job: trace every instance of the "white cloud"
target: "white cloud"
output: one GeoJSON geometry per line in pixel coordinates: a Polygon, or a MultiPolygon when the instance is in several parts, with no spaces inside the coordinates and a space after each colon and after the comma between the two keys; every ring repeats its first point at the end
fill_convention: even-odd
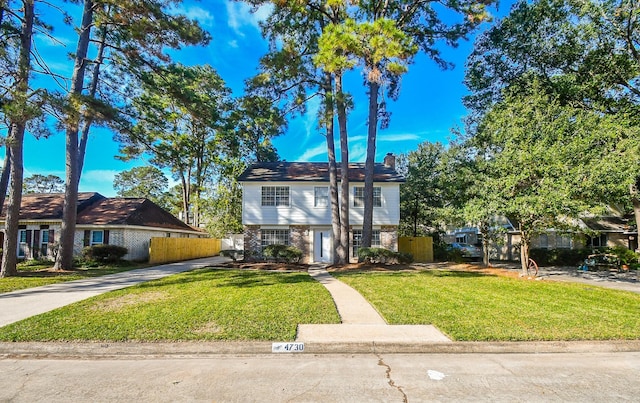
{"type": "Polygon", "coordinates": [[[115,175],[121,172],[114,170],[87,170],[82,173],[80,184],[80,191],[87,192],[98,192],[106,196],[114,196],[115,192],[113,188],[113,183],[115,175]]]}
{"type": "Polygon", "coordinates": [[[258,30],[260,29],[259,24],[262,21],[266,20],[270,13],[273,7],[272,5],[264,5],[255,10],[247,4],[243,2],[239,2],[228,0],[226,4],[226,7],[228,19],[228,26],[234,30],[239,36],[245,36],[241,29],[244,27],[252,27],[258,30]]]}
{"type": "Polygon", "coordinates": [[[386,142],[407,141],[415,141],[419,140],[424,137],[417,133],[399,133],[397,134],[388,134],[378,135],[378,140],[382,142],[386,142]]]}
{"type": "Polygon", "coordinates": [[[176,14],[180,14],[185,16],[190,19],[195,20],[203,26],[205,27],[209,27],[213,26],[214,20],[214,16],[207,10],[200,7],[193,5],[187,6],[181,5],[183,6],[177,7],[172,11],[176,14]]]}
{"type": "Polygon", "coordinates": [[[327,153],[327,148],[326,143],[321,143],[311,148],[309,148],[295,160],[300,161],[306,162],[316,157],[327,153]]]}
{"type": "Polygon", "coordinates": [[[234,48],[238,48],[239,46],[237,40],[231,40],[227,43],[229,47],[234,48]]]}
{"type": "Polygon", "coordinates": [[[350,162],[364,162],[366,158],[366,154],[367,150],[366,148],[366,144],[356,144],[354,145],[350,145],[349,150],[349,158],[350,162]]]}

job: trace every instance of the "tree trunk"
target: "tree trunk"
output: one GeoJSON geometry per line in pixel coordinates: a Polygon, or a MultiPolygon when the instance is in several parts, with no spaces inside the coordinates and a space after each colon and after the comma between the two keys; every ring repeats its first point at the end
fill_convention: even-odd
{"type": "Polygon", "coordinates": [[[520,252],[522,276],[527,276],[528,274],[527,268],[529,257],[530,241],[528,232],[524,231],[521,225],[519,225],[521,237],[521,248],[520,252]]]}
{"type": "Polygon", "coordinates": [[[93,0],[85,0],[82,19],[76,53],[72,78],[72,85],[69,95],[69,100],[75,104],[67,117],[65,157],[66,173],[66,182],[60,240],[60,247],[55,266],[55,270],[68,270],[73,268],[73,260],[75,231],[76,227],[79,174],[79,150],[78,137],[81,109],[79,97],[82,93],[86,68],[86,60],[93,20],[93,0]]]}
{"type": "Polygon", "coordinates": [[[342,250],[344,251],[345,259],[344,263],[349,262],[350,246],[350,237],[349,212],[350,208],[349,185],[349,155],[348,144],[347,121],[346,108],[342,83],[342,73],[337,73],[335,79],[336,83],[337,107],[338,121],[340,137],[341,151],[341,203],[340,209],[341,219],[341,226],[340,241],[342,250]]]}
{"type": "MultiPolygon", "coordinates": [[[[100,31],[100,42],[96,58],[94,62],[94,68],[92,74],[91,82],[88,95],[93,99],[95,99],[97,91],[101,64],[104,62],[104,53],[106,46],[106,41],[107,29],[105,24],[100,31]]],[[[78,156],[78,183],[80,180],[83,169],[89,132],[93,122],[93,117],[89,112],[84,118],[79,145],[78,156]]]]}
{"type": "Polygon", "coordinates": [[[640,236],[640,185],[640,178],[637,182],[635,192],[632,186],[631,195],[636,223],[637,232],[636,239],[638,246],[635,252],[640,254],[640,239],[637,238],[640,236]]]}
{"type": "MultiPolygon", "coordinates": [[[[11,170],[11,148],[5,145],[5,159],[4,159],[2,172],[0,175],[0,215],[2,215],[6,198],[8,187],[11,170]]],[[[7,137],[10,138],[11,134],[9,130],[7,137]]]]}
{"type": "Polygon", "coordinates": [[[334,134],[335,128],[334,121],[333,82],[332,77],[329,73],[325,73],[323,85],[325,93],[325,109],[326,135],[328,158],[329,180],[329,192],[331,209],[332,225],[332,239],[334,253],[332,263],[338,265],[347,263],[347,252],[342,248],[341,239],[341,222],[336,159],[334,134]]]}
{"type": "Polygon", "coordinates": [[[484,267],[490,267],[489,246],[489,228],[487,223],[481,223],[479,227],[482,238],[483,263],[484,267]]]}
{"type": "Polygon", "coordinates": [[[369,105],[368,128],[367,151],[365,165],[364,200],[363,226],[362,239],[362,247],[371,247],[373,220],[373,185],[375,161],[378,114],[378,104],[379,84],[374,81],[369,81],[369,105]]]}
{"type": "MultiPolygon", "coordinates": [[[[21,206],[23,178],[23,142],[27,118],[24,114],[18,118],[13,117],[9,131],[10,135],[7,139],[6,147],[10,149],[10,182],[9,195],[5,223],[5,232],[2,261],[0,269],[0,277],[17,275],[17,254],[20,210],[21,206]]],[[[26,0],[23,2],[24,8],[21,30],[21,40],[19,53],[18,72],[15,85],[17,98],[26,103],[29,86],[30,62],[34,17],[34,0],[26,0]]]]}

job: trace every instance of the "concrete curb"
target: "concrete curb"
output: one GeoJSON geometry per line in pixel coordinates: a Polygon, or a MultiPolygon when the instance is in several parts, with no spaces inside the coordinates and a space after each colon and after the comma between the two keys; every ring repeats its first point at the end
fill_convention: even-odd
{"type": "MultiPolygon", "coordinates": [[[[142,343],[138,342],[126,343],[76,343],[52,342],[44,343],[26,342],[0,343],[0,359],[85,359],[89,360],[114,359],[192,358],[204,358],[225,355],[253,355],[260,354],[277,356],[283,353],[271,353],[272,342],[214,342],[142,343]]],[[[412,354],[416,353],[449,354],[502,354],[589,353],[640,352],[640,340],[628,341],[560,341],[538,342],[478,342],[418,343],[344,343],[305,343],[305,350],[301,353],[285,353],[286,355],[323,354],[412,354]]]]}

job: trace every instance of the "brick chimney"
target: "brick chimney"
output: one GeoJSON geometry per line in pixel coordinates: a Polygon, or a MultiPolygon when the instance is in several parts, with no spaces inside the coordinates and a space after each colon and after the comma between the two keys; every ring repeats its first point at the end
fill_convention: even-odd
{"type": "Polygon", "coordinates": [[[391,153],[387,153],[383,160],[383,162],[384,166],[392,169],[395,170],[396,166],[396,157],[391,153]]]}

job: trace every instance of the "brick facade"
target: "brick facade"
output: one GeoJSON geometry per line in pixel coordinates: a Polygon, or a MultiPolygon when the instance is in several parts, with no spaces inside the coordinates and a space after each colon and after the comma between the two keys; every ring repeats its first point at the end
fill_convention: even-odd
{"type": "Polygon", "coordinates": [[[398,251],[398,226],[380,226],[380,237],[381,247],[387,249],[394,251],[398,251]]]}
{"type": "Polygon", "coordinates": [[[301,250],[303,254],[303,258],[301,260],[302,263],[310,263],[314,259],[311,255],[311,235],[310,226],[304,225],[291,225],[290,228],[290,245],[296,247],[301,250]]]}
{"type": "MultiPolygon", "coordinates": [[[[244,248],[245,252],[248,252],[247,255],[261,255],[261,243],[260,226],[256,225],[244,225],[244,248]]],[[[245,260],[246,258],[249,256],[245,256],[245,260]]]]}

